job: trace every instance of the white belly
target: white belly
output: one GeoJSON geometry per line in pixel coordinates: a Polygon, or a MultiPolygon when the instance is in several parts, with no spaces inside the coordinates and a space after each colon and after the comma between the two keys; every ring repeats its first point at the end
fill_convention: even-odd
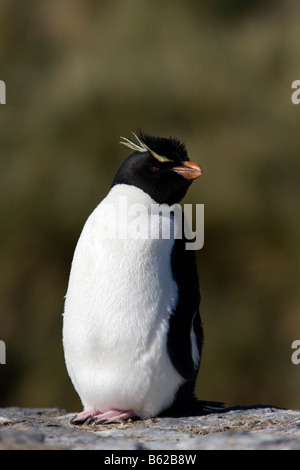
{"type": "MultiPolygon", "coordinates": [[[[134,186],[118,185],[111,190],[107,197],[95,210],[88,219],[78,242],[74,255],[65,305],[63,337],[66,362],[69,374],[85,408],[93,407],[103,412],[112,408],[132,410],[142,418],[153,416],[170,406],[179,387],[183,383],[183,379],[174,368],[167,353],[168,320],[177,301],[177,287],[171,272],[171,252],[175,238],[157,239],[107,238],[103,237],[103,226],[109,229],[115,222],[111,212],[104,204],[111,203],[110,210],[119,200],[120,196],[126,194],[128,206],[138,201],[148,205],[154,202],[150,197],[134,186]]],[[[140,230],[146,230],[147,217],[139,217],[140,230]]],[[[172,225],[171,235],[173,231],[173,220],[160,218],[160,223],[172,225]]],[[[124,222],[129,220],[122,214],[124,222]]],[[[134,215],[129,221],[134,221],[134,215]]]]}

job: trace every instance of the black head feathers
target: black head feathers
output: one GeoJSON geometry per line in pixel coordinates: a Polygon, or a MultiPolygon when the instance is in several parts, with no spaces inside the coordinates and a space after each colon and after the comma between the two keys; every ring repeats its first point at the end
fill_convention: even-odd
{"type": "Polygon", "coordinates": [[[155,137],[139,132],[138,135],[134,134],[135,140],[122,137],[121,143],[127,147],[134,151],[123,163],[117,173],[113,181],[112,186],[119,184],[133,185],[141,189],[151,197],[155,201],[160,204],[165,203],[171,205],[180,201],[184,196],[192,181],[197,178],[202,174],[201,169],[197,164],[190,162],[185,145],[176,138],[155,137]]]}
{"type": "Polygon", "coordinates": [[[159,162],[163,163],[168,162],[176,162],[189,161],[186,148],[183,142],[179,141],[177,138],[173,137],[168,138],[151,136],[140,131],[137,135],[133,133],[134,137],[135,137],[137,142],[134,142],[133,140],[122,137],[121,144],[125,145],[131,149],[141,153],[146,152],[150,152],[152,156],[156,158],[159,162]]]}

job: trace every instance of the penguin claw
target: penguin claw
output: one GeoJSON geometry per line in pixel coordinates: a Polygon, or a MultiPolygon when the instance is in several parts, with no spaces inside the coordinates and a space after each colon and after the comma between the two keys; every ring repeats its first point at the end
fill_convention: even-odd
{"type": "Polygon", "coordinates": [[[89,418],[85,421],[86,426],[87,425],[93,424],[96,420],[96,417],[93,416],[89,418]]]}
{"type": "Polygon", "coordinates": [[[70,424],[75,425],[81,425],[85,423],[86,419],[81,419],[76,417],[79,415],[75,415],[71,420],[70,418],[70,424]]]}
{"type": "Polygon", "coordinates": [[[82,425],[85,423],[86,423],[91,420],[96,419],[97,416],[99,416],[99,411],[97,410],[93,410],[89,409],[91,410],[86,410],[76,415],[70,420],[70,424],[75,425],[82,425]]]}
{"type": "Polygon", "coordinates": [[[94,424],[97,425],[105,424],[109,421],[107,419],[103,418],[101,419],[96,419],[94,420],[94,424]]]}

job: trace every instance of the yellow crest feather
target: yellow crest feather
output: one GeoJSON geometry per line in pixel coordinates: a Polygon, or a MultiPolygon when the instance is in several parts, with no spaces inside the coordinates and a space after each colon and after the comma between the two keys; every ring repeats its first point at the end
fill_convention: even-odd
{"type": "Polygon", "coordinates": [[[121,139],[120,143],[135,151],[142,152],[144,152],[149,151],[152,155],[155,158],[160,162],[162,163],[167,162],[172,162],[175,160],[172,160],[167,157],[159,155],[146,145],[137,135],[132,132],[138,143],[136,143],[129,139],[124,137],[121,137],[122,141],[121,139]]]}

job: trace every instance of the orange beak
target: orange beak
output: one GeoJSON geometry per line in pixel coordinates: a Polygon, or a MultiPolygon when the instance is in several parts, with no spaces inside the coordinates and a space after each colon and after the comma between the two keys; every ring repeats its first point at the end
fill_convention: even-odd
{"type": "Polygon", "coordinates": [[[173,167],[172,170],[184,177],[184,178],[193,180],[201,176],[202,174],[202,169],[198,164],[188,161],[183,161],[183,166],[173,167]]]}

